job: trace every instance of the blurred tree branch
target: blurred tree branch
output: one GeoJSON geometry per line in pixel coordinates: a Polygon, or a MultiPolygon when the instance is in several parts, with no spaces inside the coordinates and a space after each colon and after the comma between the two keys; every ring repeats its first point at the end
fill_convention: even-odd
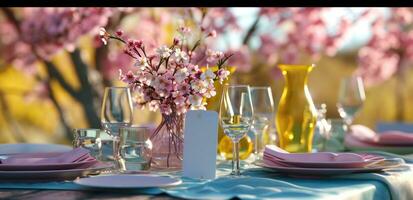
{"type": "Polygon", "coordinates": [[[44,61],[46,68],[47,73],[50,78],[55,79],[69,94],[76,99],[79,94],[64,78],[62,74],[57,70],[57,68],[52,62],[48,61],[44,61]]]}
{"type": "Polygon", "coordinates": [[[55,106],[57,110],[59,118],[62,123],[63,127],[64,128],[66,137],[71,141],[73,140],[73,135],[69,126],[67,123],[62,109],[54,95],[55,95],[54,92],[51,87],[51,83],[50,80],[47,80],[46,84],[49,92],[48,91],[48,95],[50,99],[55,106]]]}
{"type": "Polygon", "coordinates": [[[99,127],[100,123],[100,121],[96,111],[96,108],[93,94],[96,93],[93,88],[89,81],[88,77],[89,73],[87,64],[83,62],[80,51],[78,48],[71,52],[70,55],[71,59],[75,68],[76,73],[81,85],[81,87],[76,98],[81,104],[84,110],[87,117],[87,120],[90,126],[95,127],[99,127]]]}
{"type": "Polygon", "coordinates": [[[248,44],[253,35],[257,29],[261,16],[262,15],[258,14],[254,22],[248,30],[246,35],[243,40],[243,44],[246,45],[248,44]]]}
{"type": "MultiPolygon", "coordinates": [[[[74,89],[65,79],[63,75],[58,71],[56,66],[51,62],[42,58],[42,57],[38,55],[34,46],[30,45],[34,55],[41,61],[45,63],[47,73],[50,79],[51,80],[47,80],[47,86],[49,90],[49,97],[52,102],[58,111],[59,117],[64,128],[66,132],[67,139],[72,139],[72,135],[69,126],[66,122],[63,111],[59,104],[54,96],[54,93],[51,87],[50,82],[52,80],[56,80],[63,88],[66,92],[80,103],[85,111],[89,125],[94,127],[99,126],[99,121],[95,107],[93,102],[93,90],[91,85],[88,79],[88,67],[82,60],[80,56],[80,51],[77,49],[69,55],[70,56],[76,69],[76,74],[80,82],[82,87],[79,91],[74,89]]],[[[13,12],[10,8],[1,8],[1,9],[9,21],[12,22],[17,31],[21,36],[20,23],[13,12]]],[[[40,78],[37,76],[38,80],[40,78]]]]}

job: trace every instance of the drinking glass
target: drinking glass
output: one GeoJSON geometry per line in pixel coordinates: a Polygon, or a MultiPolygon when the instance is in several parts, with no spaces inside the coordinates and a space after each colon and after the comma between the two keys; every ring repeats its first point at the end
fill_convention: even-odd
{"type": "Polygon", "coordinates": [[[324,146],[323,151],[337,152],[344,151],[345,149],[344,142],[345,138],[345,134],[346,134],[348,130],[348,126],[346,120],[344,119],[339,118],[337,119],[329,119],[328,122],[330,124],[330,128],[325,136],[325,142],[324,146]]]}
{"type": "Polygon", "coordinates": [[[339,97],[337,105],[339,114],[345,121],[349,125],[351,124],[355,116],[362,106],[365,99],[365,94],[363,82],[360,76],[352,76],[343,79],[340,86],[339,93],[339,97]]]}
{"type": "Polygon", "coordinates": [[[251,94],[250,89],[248,85],[225,85],[224,88],[221,100],[220,111],[219,116],[221,125],[223,129],[225,134],[232,140],[233,144],[233,151],[232,170],[231,175],[240,175],[239,147],[239,143],[240,139],[244,137],[250,129],[252,121],[253,113],[253,109],[251,101],[251,94]]]}
{"type": "Polygon", "coordinates": [[[254,111],[251,129],[253,130],[255,137],[254,145],[254,149],[255,159],[258,160],[262,158],[263,146],[263,133],[269,129],[269,127],[273,121],[274,115],[274,103],[271,90],[271,87],[263,86],[265,87],[250,87],[251,92],[251,96],[252,106],[254,111]]]}
{"type": "Polygon", "coordinates": [[[102,104],[101,113],[101,124],[105,132],[110,136],[112,136],[112,140],[113,144],[112,150],[115,161],[119,159],[115,153],[114,149],[116,149],[119,144],[119,128],[125,126],[130,126],[132,122],[133,118],[133,111],[132,104],[131,95],[130,91],[128,87],[106,87],[104,92],[104,96],[102,104]]]}
{"type": "Polygon", "coordinates": [[[132,127],[121,127],[119,133],[120,142],[118,147],[119,148],[115,149],[116,153],[120,158],[120,165],[119,167],[121,171],[134,172],[144,171],[150,169],[151,160],[152,156],[152,144],[149,138],[150,134],[150,131],[148,127],[130,126],[132,127]]]}
{"type": "Polygon", "coordinates": [[[331,126],[330,121],[326,119],[326,116],[327,108],[326,104],[322,103],[322,104],[316,106],[317,108],[317,121],[316,126],[314,130],[313,143],[313,152],[325,151],[325,145],[326,141],[329,136],[331,126]]]}
{"type": "Polygon", "coordinates": [[[101,129],[80,128],[82,129],[73,129],[74,138],[73,145],[74,148],[81,147],[89,150],[91,156],[95,157],[97,160],[101,160],[102,152],[102,144],[100,136],[101,129]]]}

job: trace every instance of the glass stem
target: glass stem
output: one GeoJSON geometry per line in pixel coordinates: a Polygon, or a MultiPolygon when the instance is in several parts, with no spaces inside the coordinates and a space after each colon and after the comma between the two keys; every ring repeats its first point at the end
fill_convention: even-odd
{"type": "Polygon", "coordinates": [[[260,150],[261,152],[262,140],[262,130],[256,130],[255,133],[255,139],[254,154],[257,156],[259,156],[260,150]]]}
{"type": "Polygon", "coordinates": [[[114,136],[113,139],[113,155],[114,161],[116,165],[117,170],[122,170],[122,165],[120,157],[120,137],[118,136],[114,136]]]}
{"type": "Polygon", "coordinates": [[[233,167],[232,174],[235,175],[240,175],[240,168],[239,151],[239,141],[235,142],[233,142],[234,147],[233,148],[233,167]]]}

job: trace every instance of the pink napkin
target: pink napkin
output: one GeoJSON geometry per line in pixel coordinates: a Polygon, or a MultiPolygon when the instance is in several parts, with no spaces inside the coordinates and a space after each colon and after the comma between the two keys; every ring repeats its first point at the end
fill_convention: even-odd
{"type": "Polygon", "coordinates": [[[61,153],[35,153],[37,154],[29,153],[17,154],[9,157],[6,159],[1,160],[1,164],[14,165],[22,165],[45,164],[52,164],[73,163],[84,162],[94,160],[96,159],[90,155],[88,150],[80,147],[67,152],[61,153]]]}
{"type": "Polygon", "coordinates": [[[337,153],[327,152],[305,153],[289,153],[282,149],[274,145],[266,145],[264,152],[264,159],[269,159],[274,158],[274,159],[282,161],[282,160],[296,162],[306,162],[311,163],[311,162],[315,163],[326,162],[362,162],[366,159],[361,155],[353,153],[337,153]]]}
{"type": "Polygon", "coordinates": [[[400,131],[392,130],[394,131],[387,131],[379,133],[374,132],[374,131],[367,127],[362,125],[352,125],[350,128],[350,132],[346,136],[346,140],[345,140],[348,145],[355,146],[366,146],[368,147],[373,146],[377,147],[378,146],[396,146],[413,145],[413,133],[408,133],[400,131]]]}

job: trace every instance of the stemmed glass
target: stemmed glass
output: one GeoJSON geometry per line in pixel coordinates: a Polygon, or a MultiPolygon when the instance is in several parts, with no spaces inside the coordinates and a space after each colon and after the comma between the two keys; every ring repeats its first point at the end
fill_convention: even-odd
{"type": "Polygon", "coordinates": [[[247,133],[250,129],[252,121],[253,113],[253,109],[251,101],[251,94],[250,89],[248,85],[225,85],[222,96],[219,116],[221,125],[223,128],[224,132],[232,141],[234,146],[233,151],[232,170],[231,175],[240,176],[239,146],[239,142],[247,133]]]}
{"type": "Polygon", "coordinates": [[[337,106],[338,107],[338,111],[340,115],[345,121],[347,125],[351,125],[352,122],[355,116],[362,106],[364,102],[365,98],[365,94],[363,82],[360,76],[352,76],[343,79],[340,86],[339,93],[339,98],[337,106]]]}
{"type": "Polygon", "coordinates": [[[274,113],[274,104],[271,89],[270,87],[265,86],[263,87],[250,87],[251,91],[251,95],[252,105],[254,111],[252,125],[252,129],[254,133],[255,137],[254,149],[255,159],[257,160],[261,159],[261,154],[263,150],[263,133],[268,129],[270,125],[273,121],[274,113]]]}
{"type": "Polygon", "coordinates": [[[113,138],[113,146],[112,148],[113,156],[116,162],[120,156],[116,155],[116,151],[113,151],[114,149],[118,149],[116,145],[119,145],[119,128],[125,126],[129,127],[132,123],[133,117],[133,111],[132,104],[131,95],[130,91],[128,87],[106,87],[102,104],[101,113],[101,124],[104,130],[107,134],[113,138]]]}

